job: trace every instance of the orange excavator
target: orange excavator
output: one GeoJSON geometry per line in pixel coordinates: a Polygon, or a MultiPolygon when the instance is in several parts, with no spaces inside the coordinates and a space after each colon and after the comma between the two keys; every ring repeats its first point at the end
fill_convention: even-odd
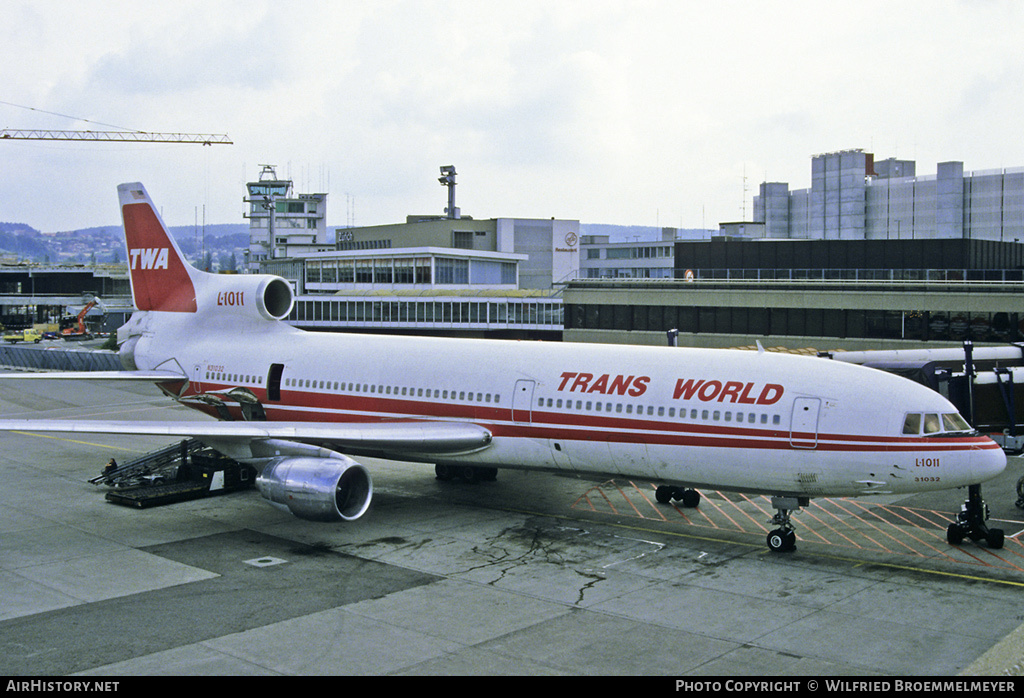
{"type": "Polygon", "coordinates": [[[86,327],[84,319],[90,310],[97,305],[97,300],[94,299],[85,305],[78,315],[60,330],[62,340],[71,341],[78,341],[91,339],[92,335],[86,327]]]}

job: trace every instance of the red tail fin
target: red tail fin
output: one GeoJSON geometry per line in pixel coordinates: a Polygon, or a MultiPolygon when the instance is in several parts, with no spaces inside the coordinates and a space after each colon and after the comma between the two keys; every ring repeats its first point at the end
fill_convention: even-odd
{"type": "Polygon", "coordinates": [[[195,284],[186,261],[158,215],[142,183],[119,184],[118,191],[128,253],[128,261],[133,298],[137,309],[170,312],[197,312],[195,284]]]}

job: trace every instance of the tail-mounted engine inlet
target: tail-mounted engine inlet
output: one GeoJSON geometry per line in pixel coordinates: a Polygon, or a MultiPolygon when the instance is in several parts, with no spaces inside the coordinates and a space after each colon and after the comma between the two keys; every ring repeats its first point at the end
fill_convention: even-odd
{"type": "Polygon", "coordinates": [[[272,321],[282,320],[288,316],[293,306],[294,296],[291,286],[287,281],[280,277],[268,275],[227,275],[216,277],[216,283],[210,284],[201,308],[208,308],[215,313],[246,314],[272,321]]]}

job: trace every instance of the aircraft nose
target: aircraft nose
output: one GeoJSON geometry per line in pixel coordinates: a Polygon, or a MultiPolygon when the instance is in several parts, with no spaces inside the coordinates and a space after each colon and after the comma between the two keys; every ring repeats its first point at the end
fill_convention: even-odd
{"type": "Polygon", "coordinates": [[[1002,449],[996,446],[995,442],[991,442],[991,447],[973,451],[971,461],[972,473],[976,482],[981,482],[995,477],[1005,470],[1007,462],[1006,456],[1002,449]]]}

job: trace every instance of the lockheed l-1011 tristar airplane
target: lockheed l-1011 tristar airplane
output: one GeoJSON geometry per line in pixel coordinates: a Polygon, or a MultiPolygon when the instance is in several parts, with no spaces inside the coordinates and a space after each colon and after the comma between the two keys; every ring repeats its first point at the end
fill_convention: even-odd
{"type": "MultiPolygon", "coordinates": [[[[236,460],[256,467],[261,495],[303,519],[352,521],[367,512],[373,491],[370,473],[350,456],[368,454],[435,464],[438,478],[490,476],[502,467],[657,481],[656,499],[696,507],[701,487],[768,494],[777,513],[766,542],[773,551],[793,549],[795,538],[789,515],[813,497],[900,494],[976,485],[1003,472],[1007,459],[995,442],[971,429],[950,402],[928,388],[878,370],[816,358],[744,351],[301,332],[282,321],[293,307],[293,290],[285,280],[271,275],[216,275],[197,270],[186,262],[141,183],[118,186],[136,314],[118,332],[119,353],[126,370],[113,373],[8,375],[4,378],[74,378],[151,381],[176,400],[219,419],[208,422],[1,420],[0,430],[144,434],[194,438],[236,460]]],[[[948,532],[950,544],[968,537],[1001,547],[1002,531],[987,528],[977,486],[948,532]]]]}

